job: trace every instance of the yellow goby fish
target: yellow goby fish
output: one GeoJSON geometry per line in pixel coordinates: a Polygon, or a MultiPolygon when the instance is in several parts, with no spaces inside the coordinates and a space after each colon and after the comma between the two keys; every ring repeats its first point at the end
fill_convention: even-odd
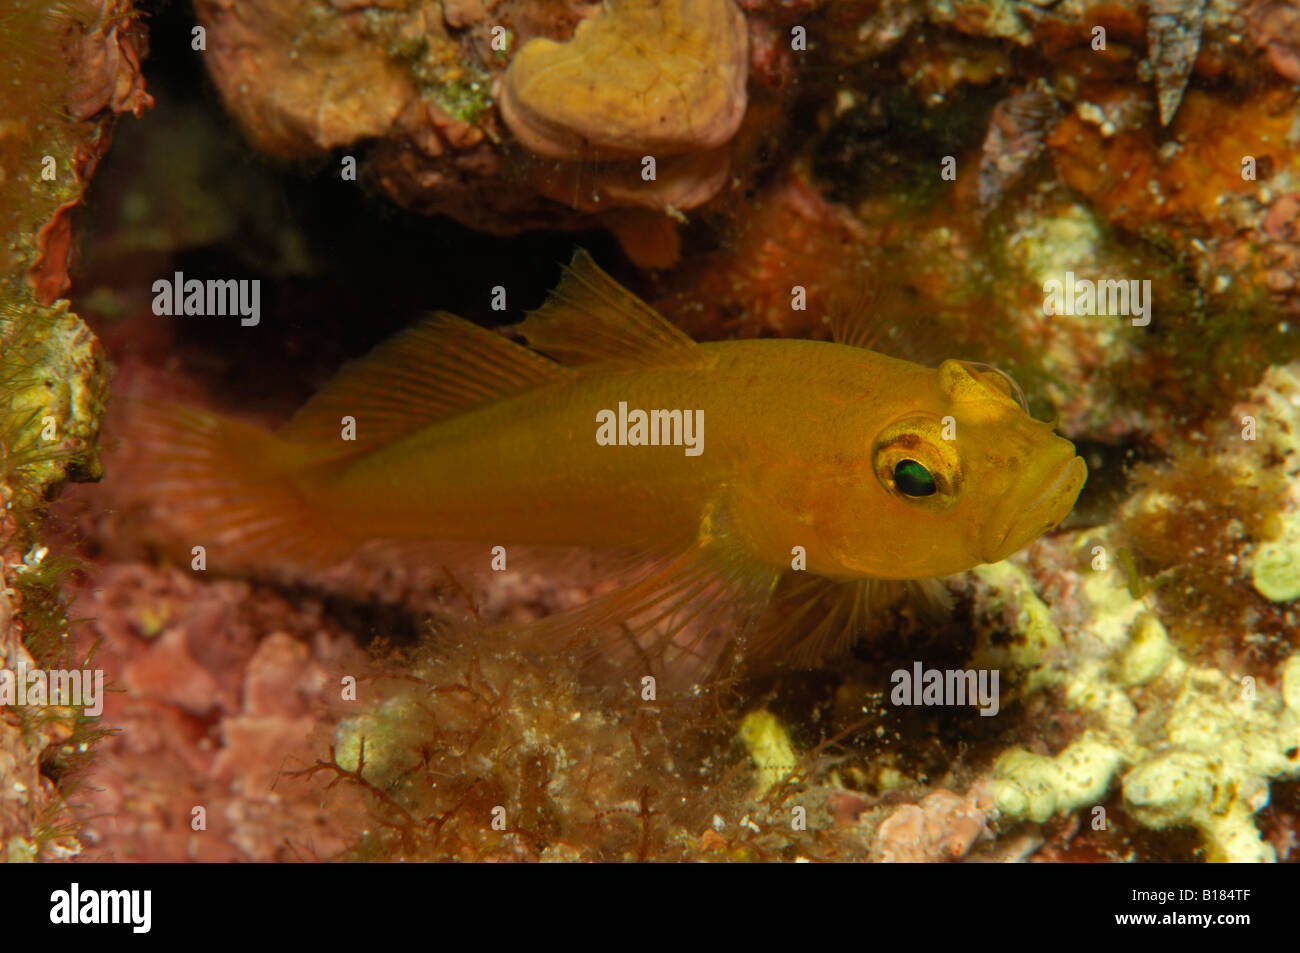
{"type": "Polygon", "coordinates": [[[194,410],[155,406],[139,417],[147,493],[168,516],[170,534],[188,545],[204,545],[218,565],[278,560],[316,564],[340,560],[367,539],[421,539],[476,542],[492,545],[533,544],[609,548],[649,557],[648,567],[625,588],[555,622],[552,630],[592,638],[597,651],[616,651],[596,634],[615,627],[633,644],[627,656],[697,678],[714,668],[730,643],[715,630],[749,635],[751,655],[812,662],[844,646],[884,595],[1010,556],[1067,515],[1086,479],[1086,464],[1049,424],[1031,418],[1002,374],[952,359],[933,369],[844,343],[773,339],[696,343],[578,253],[546,303],[516,328],[531,348],[442,312],[401,334],[340,373],[277,434],[194,410]]]}

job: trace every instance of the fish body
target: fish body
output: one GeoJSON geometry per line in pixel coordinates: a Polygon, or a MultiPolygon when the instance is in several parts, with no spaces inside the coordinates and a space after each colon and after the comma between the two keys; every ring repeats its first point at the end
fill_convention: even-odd
{"type": "MultiPolygon", "coordinates": [[[[724,514],[735,531],[734,543],[773,567],[787,566],[796,545],[806,550],[808,572],[833,577],[923,578],[952,574],[1005,555],[997,527],[1032,502],[1007,503],[1001,523],[993,524],[998,505],[969,480],[961,507],[938,518],[890,494],[876,480],[871,438],[899,417],[952,415],[957,431],[972,430],[958,445],[993,443],[983,454],[997,470],[1024,478],[1037,453],[1045,470],[1068,461],[1072,470],[1036,530],[1051,528],[1082,482],[1071,446],[994,389],[987,397],[1000,411],[992,420],[967,419],[943,392],[939,371],[858,348],[827,342],[767,339],[710,343],[655,366],[598,368],[441,420],[350,462],[311,488],[323,518],[340,522],[347,535],[654,549],[696,537],[707,514],[724,514]],[[615,413],[620,404],[638,410],[700,411],[701,453],[690,457],[677,445],[600,445],[596,438],[600,413],[615,413]]],[[[1003,494],[1017,489],[987,472],[1003,494]]],[[[958,382],[977,379],[954,364],[958,382]]],[[[1013,550],[1028,542],[1015,533],[1013,550]]]]}
{"type": "MultiPolygon", "coordinates": [[[[383,528],[381,535],[437,535],[443,538],[618,547],[693,538],[709,507],[740,516],[747,507],[766,505],[759,484],[784,479],[791,463],[805,474],[788,506],[813,508],[809,486],[843,458],[839,440],[854,423],[841,386],[855,380],[859,400],[869,404],[871,366],[895,363],[870,352],[825,342],[764,340],[704,344],[653,366],[600,367],[432,424],[341,469],[326,506],[361,527],[383,528]],[[620,404],[632,410],[697,413],[703,423],[698,456],[689,456],[681,445],[602,445],[596,440],[602,411],[616,418],[620,404]]],[[[789,562],[787,547],[778,562],[789,562]]]]}
{"type": "MultiPolygon", "coordinates": [[[[437,316],[348,368],[277,435],[197,412],[165,407],[154,412],[151,449],[159,503],[173,505],[182,534],[246,561],[276,554],[306,562],[340,558],[367,539],[425,539],[623,549],[664,561],[623,608],[640,613],[660,598],[728,603],[728,592],[750,606],[763,607],[793,571],[838,587],[871,580],[929,580],[1007,557],[1068,514],[1087,474],[1072,445],[1026,412],[1001,374],[952,359],[933,369],[848,344],[780,339],[694,343],[580,255],[546,305],[518,327],[534,350],[450,316],[437,316]],[[634,423],[637,413],[656,416],[657,446],[634,423]]],[[[847,591],[854,618],[864,602],[860,593],[847,591]]]]}

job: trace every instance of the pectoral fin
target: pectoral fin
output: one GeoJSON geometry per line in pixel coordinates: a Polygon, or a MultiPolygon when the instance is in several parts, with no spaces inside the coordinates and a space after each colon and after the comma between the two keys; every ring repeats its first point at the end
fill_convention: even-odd
{"type": "Polygon", "coordinates": [[[528,642],[548,650],[560,649],[574,656],[584,670],[598,678],[636,679],[653,675],[665,688],[684,689],[724,669],[738,633],[765,610],[778,577],[778,572],[738,556],[713,543],[701,543],[678,556],[655,561],[619,589],[528,626],[523,635],[528,642]]]}
{"type": "Polygon", "coordinates": [[[787,572],[773,594],[768,611],[752,625],[746,639],[747,655],[753,665],[760,668],[782,665],[798,668],[815,668],[826,660],[847,653],[856,641],[876,629],[890,608],[905,603],[918,607],[927,614],[946,610],[952,602],[942,580],[897,580],[865,579],[842,582],[796,572],[787,572]]]}

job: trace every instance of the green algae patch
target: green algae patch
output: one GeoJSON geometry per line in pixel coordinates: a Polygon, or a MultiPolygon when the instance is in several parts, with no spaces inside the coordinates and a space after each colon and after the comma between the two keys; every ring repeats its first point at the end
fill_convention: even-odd
{"type": "Polygon", "coordinates": [[[47,307],[18,296],[0,300],[0,446],[3,450],[1,477],[16,497],[20,510],[34,509],[67,479],[94,480],[102,474],[97,439],[108,390],[107,362],[97,339],[64,300],[47,307]]]}
{"type": "Polygon", "coordinates": [[[1252,582],[1256,591],[1272,602],[1287,602],[1300,598],[1300,548],[1294,540],[1287,539],[1267,542],[1261,545],[1256,552],[1252,568],[1252,582]]]}
{"type": "Polygon", "coordinates": [[[757,796],[761,796],[787,779],[794,780],[792,774],[799,760],[787,731],[776,716],[767,710],[756,710],[745,715],[740,722],[738,736],[748,752],[757,769],[758,779],[756,790],[757,796]]]}

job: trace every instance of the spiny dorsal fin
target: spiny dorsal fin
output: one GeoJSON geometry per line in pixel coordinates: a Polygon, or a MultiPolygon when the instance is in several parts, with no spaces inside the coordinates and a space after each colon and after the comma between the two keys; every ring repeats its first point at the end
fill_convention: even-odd
{"type": "Polygon", "coordinates": [[[876,345],[885,337],[885,328],[880,318],[880,312],[877,306],[881,295],[879,286],[862,282],[853,282],[848,286],[853,290],[846,290],[835,296],[828,309],[826,318],[834,342],[850,346],[877,351],[876,345]]]}
{"type": "Polygon", "coordinates": [[[640,362],[659,352],[695,347],[694,341],[599,268],[585,250],[578,250],[565,270],[563,278],[541,307],[531,313],[516,328],[533,348],[570,366],[609,361],[640,362]]]}
{"type": "Polygon", "coordinates": [[[442,311],[378,346],[368,355],[348,365],[293,417],[280,436],[299,443],[338,441],[344,415],[357,419],[357,448],[390,442],[447,416],[544,384],[572,377],[575,372],[538,355],[500,335],[442,311]]]}
{"type": "Polygon", "coordinates": [[[827,311],[832,340],[841,344],[870,350],[915,363],[930,365],[936,364],[950,355],[945,352],[945,340],[930,317],[918,316],[904,289],[897,286],[871,283],[864,280],[854,284],[854,291],[837,296],[827,311]]]}

